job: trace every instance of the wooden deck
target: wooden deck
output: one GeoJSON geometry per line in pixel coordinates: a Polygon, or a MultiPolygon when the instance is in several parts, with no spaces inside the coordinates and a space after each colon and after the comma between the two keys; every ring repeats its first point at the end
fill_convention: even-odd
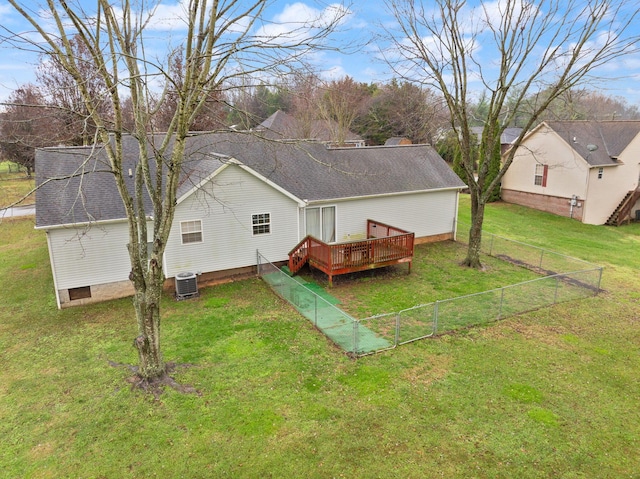
{"type": "Polygon", "coordinates": [[[327,244],[310,235],[304,238],[289,254],[289,269],[294,274],[307,264],[322,271],[328,275],[330,285],[332,284],[333,276],[387,266],[402,263],[408,263],[410,273],[414,249],[414,234],[373,220],[367,220],[367,240],[327,244]]]}

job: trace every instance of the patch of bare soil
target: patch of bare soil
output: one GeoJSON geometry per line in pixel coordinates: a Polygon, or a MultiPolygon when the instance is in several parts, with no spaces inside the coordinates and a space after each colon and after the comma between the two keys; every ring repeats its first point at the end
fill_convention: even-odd
{"type": "Polygon", "coordinates": [[[181,393],[201,395],[201,392],[189,385],[184,385],[177,382],[171,375],[177,370],[193,367],[191,364],[178,364],[171,362],[166,363],[166,371],[162,376],[155,378],[145,378],[139,375],[137,366],[117,363],[112,361],[108,361],[112,367],[125,367],[135,374],[127,378],[126,382],[130,384],[132,390],[140,390],[146,393],[150,393],[157,399],[162,395],[167,386],[181,393]]]}

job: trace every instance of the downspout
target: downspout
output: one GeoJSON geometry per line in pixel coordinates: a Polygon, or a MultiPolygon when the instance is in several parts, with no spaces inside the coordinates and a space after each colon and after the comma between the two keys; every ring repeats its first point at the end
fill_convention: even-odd
{"type": "Polygon", "coordinates": [[[50,232],[47,229],[45,232],[47,239],[47,244],[49,252],[50,262],[51,266],[55,292],[57,307],[59,309],[61,309],[61,305],[58,286],[56,270],[55,269],[55,264],[53,254],[53,250],[51,244],[50,232]]]}
{"type": "Polygon", "coordinates": [[[459,204],[459,200],[460,190],[457,190],[456,193],[455,210],[453,222],[453,242],[457,241],[457,230],[458,218],[459,204]]]}

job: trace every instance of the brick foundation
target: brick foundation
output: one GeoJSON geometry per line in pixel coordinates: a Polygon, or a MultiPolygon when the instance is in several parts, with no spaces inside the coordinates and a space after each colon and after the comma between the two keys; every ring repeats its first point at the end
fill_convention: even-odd
{"type": "Polygon", "coordinates": [[[501,189],[501,196],[503,201],[510,203],[528,207],[566,217],[571,217],[581,222],[585,205],[585,201],[580,198],[577,202],[579,206],[574,206],[573,210],[571,213],[570,198],[545,195],[511,190],[505,189],[501,189]]]}

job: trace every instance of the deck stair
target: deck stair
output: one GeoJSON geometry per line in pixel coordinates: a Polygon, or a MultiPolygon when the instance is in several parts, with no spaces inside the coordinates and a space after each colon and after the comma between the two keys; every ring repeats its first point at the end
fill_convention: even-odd
{"type": "Polygon", "coordinates": [[[631,209],[640,198],[640,185],[636,189],[628,192],[609,218],[604,224],[614,226],[620,226],[625,221],[630,221],[631,219],[630,215],[631,209]]]}
{"type": "Polygon", "coordinates": [[[292,274],[296,273],[307,263],[311,266],[324,272],[329,277],[329,284],[332,284],[333,276],[403,263],[407,263],[410,271],[414,248],[414,234],[373,220],[367,220],[367,240],[328,244],[310,235],[301,240],[290,252],[288,266],[292,274]]]}

